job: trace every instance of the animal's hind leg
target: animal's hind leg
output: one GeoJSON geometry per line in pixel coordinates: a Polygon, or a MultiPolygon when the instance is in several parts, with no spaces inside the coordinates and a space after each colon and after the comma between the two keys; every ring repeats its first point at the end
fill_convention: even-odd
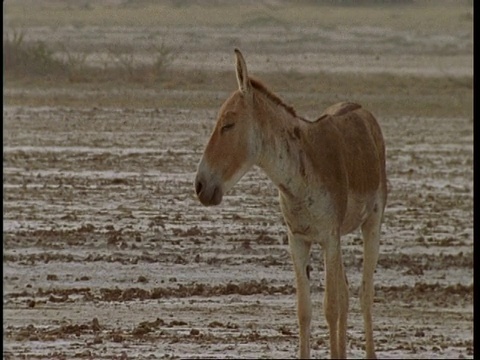
{"type": "Polygon", "coordinates": [[[310,287],[307,269],[309,262],[311,243],[302,239],[296,238],[289,232],[289,244],[295,272],[296,280],[297,308],[297,314],[298,318],[300,343],[299,354],[300,358],[310,358],[310,334],[311,312],[311,308],[310,287]]]}
{"type": "Polygon", "coordinates": [[[347,332],[347,322],[349,303],[349,298],[348,283],[346,275],[343,264],[343,261],[340,256],[340,270],[338,276],[338,299],[339,307],[338,334],[338,349],[339,357],[346,359],[347,332]]]}
{"type": "Polygon", "coordinates": [[[366,354],[367,358],[376,358],[374,345],[373,334],[372,312],[374,293],[374,287],[373,276],[377,264],[379,253],[380,230],[383,213],[383,208],[377,205],[375,210],[362,225],[362,231],[364,246],[363,275],[362,283],[360,287],[360,292],[361,306],[363,314],[364,322],[366,345],[366,354]]]}
{"type": "Polygon", "coordinates": [[[332,235],[326,242],[324,246],[325,272],[325,286],[324,307],[325,317],[328,323],[330,339],[330,352],[331,358],[346,358],[346,346],[348,303],[348,288],[344,271],[340,245],[340,238],[338,234],[332,235]]]}

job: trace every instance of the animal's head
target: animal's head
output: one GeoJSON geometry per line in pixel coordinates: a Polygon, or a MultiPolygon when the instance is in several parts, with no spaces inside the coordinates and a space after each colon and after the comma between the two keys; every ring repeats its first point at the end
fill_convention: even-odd
{"type": "Polygon", "coordinates": [[[253,89],[248,76],[245,60],[239,50],[235,48],[236,62],[236,74],[239,88],[225,101],[219,111],[215,127],[206,147],[199,165],[195,181],[195,192],[203,205],[218,205],[222,200],[224,194],[239,181],[242,176],[254,165],[259,152],[254,120],[253,101],[253,89]]]}

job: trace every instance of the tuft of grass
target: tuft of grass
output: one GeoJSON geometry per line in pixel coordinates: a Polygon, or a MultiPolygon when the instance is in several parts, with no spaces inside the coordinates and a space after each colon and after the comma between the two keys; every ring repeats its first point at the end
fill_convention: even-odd
{"type": "Polygon", "coordinates": [[[68,78],[71,82],[75,82],[81,80],[83,74],[87,68],[86,63],[88,55],[87,53],[83,53],[73,52],[62,43],[61,48],[65,56],[63,62],[67,71],[68,78]]]}
{"type": "Polygon", "coordinates": [[[162,77],[165,72],[170,64],[172,63],[174,54],[171,47],[169,47],[163,42],[158,46],[154,44],[153,49],[156,55],[154,61],[152,65],[152,70],[155,77],[158,78],[162,77]]]}
{"type": "MultiPolygon", "coordinates": [[[[107,80],[113,80],[113,79],[143,83],[149,83],[164,79],[166,73],[173,60],[174,51],[162,41],[159,45],[152,45],[149,50],[155,54],[153,62],[147,64],[136,61],[135,57],[131,51],[121,51],[116,47],[112,47],[108,49],[108,53],[109,63],[104,64],[103,77],[100,79],[107,80]]],[[[94,72],[93,68],[88,70],[94,72]]]]}

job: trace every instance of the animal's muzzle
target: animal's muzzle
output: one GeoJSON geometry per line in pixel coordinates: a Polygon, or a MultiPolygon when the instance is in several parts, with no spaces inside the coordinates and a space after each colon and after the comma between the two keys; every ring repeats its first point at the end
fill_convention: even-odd
{"type": "Polygon", "coordinates": [[[196,180],[195,178],[195,191],[197,195],[198,197],[202,191],[203,187],[203,185],[202,181],[197,178],[196,180]]]}
{"type": "Polygon", "coordinates": [[[222,200],[223,196],[223,192],[220,186],[213,181],[208,182],[199,175],[197,174],[195,181],[195,191],[199,200],[203,205],[207,206],[211,206],[220,204],[222,200]]]}

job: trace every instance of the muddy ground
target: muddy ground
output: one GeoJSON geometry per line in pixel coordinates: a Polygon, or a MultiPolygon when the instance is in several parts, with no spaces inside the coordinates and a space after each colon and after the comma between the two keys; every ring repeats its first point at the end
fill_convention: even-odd
{"type": "MultiPolygon", "coordinates": [[[[98,106],[91,98],[109,96],[101,86],[94,85],[86,95],[82,87],[58,88],[51,84],[44,88],[28,82],[6,84],[3,114],[4,145],[3,300],[4,359],[293,358],[298,351],[294,276],[275,188],[259,169],[253,168],[225,197],[221,207],[203,208],[194,195],[193,184],[196,167],[214,123],[215,113],[229,92],[209,90],[216,106],[193,106],[197,90],[163,89],[134,90],[125,84],[116,90],[133,99],[168,94],[180,99],[176,106],[164,107],[98,106]],[[77,100],[74,107],[54,100],[66,93],[77,100]],[[49,106],[38,106],[44,97],[49,106]]],[[[376,110],[387,142],[387,170],[391,188],[382,231],[381,253],[375,277],[374,332],[378,355],[382,358],[473,358],[473,117],[447,112],[442,116],[394,114],[383,108],[376,110]]],[[[290,28],[288,45],[270,23],[240,41],[247,59],[257,71],[284,71],[308,72],[318,66],[331,71],[363,73],[421,74],[455,81],[472,75],[471,38],[466,33],[426,34],[409,29],[387,32],[369,26],[338,29],[290,28]],[[367,42],[378,56],[371,62],[369,49],[357,50],[367,42]],[[321,65],[315,55],[327,50],[329,54],[321,65]],[[273,39],[266,49],[259,39],[273,39]],[[356,59],[356,67],[351,69],[348,59],[356,59]],[[321,46],[314,46],[318,37],[324,39],[321,46]],[[303,43],[294,42],[302,34],[303,43]]],[[[234,83],[232,48],[237,43],[233,31],[213,27],[183,28],[177,34],[182,46],[171,68],[209,70],[213,65],[232,69],[234,83]]],[[[358,297],[362,260],[362,240],[359,232],[343,237],[343,252],[351,294],[348,336],[348,357],[364,357],[363,324],[358,297]]],[[[328,357],[328,335],[323,313],[323,269],[321,248],[315,246],[312,256],[312,357],[328,357]]],[[[101,59],[100,47],[85,40],[95,31],[106,41],[114,37],[130,44],[132,32],[114,26],[102,29],[85,26],[71,33],[71,27],[35,28],[34,35],[43,39],[61,38],[91,46],[91,62],[101,59]]],[[[316,96],[296,90],[279,94],[295,106],[295,99],[316,96]]],[[[324,109],[304,106],[307,115],[319,114],[324,109]]],[[[330,99],[324,94],[318,95],[322,103],[330,99]]],[[[411,101],[432,101],[426,96],[411,101]]]]}

